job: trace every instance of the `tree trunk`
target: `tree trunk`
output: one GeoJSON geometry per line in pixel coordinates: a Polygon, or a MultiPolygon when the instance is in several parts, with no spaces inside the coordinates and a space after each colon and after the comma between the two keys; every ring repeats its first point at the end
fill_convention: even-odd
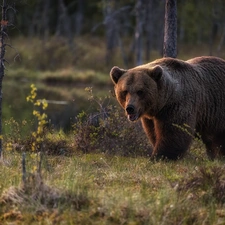
{"type": "Polygon", "coordinates": [[[142,56],[143,46],[142,48],[143,42],[142,44],[143,28],[144,20],[145,16],[143,15],[144,13],[144,0],[138,0],[136,6],[136,21],[135,38],[135,43],[136,61],[136,65],[140,65],[143,64],[142,56]]]}
{"type": "Polygon", "coordinates": [[[56,36],[63,36],[68,37],[72,36],[71,33],[70,24],[70,20],[68,16],[67,11],[66,4],[65,6],[64,0],[58,0],[58,15],[59,13],[57,25],[56,36]]]}
{"type": "Polygon", "coordinates": [[[76,24],[75,28],[75,32],[76,36],[79,36],[81,34],[83,21],[84,15],[83,16],[84,12],[84,0],[78,0],[78,7],[77,11],[75,15],[75,24],[76,24]]]}
{"type": "Polygon", "coordinates": [[[177,56],[177,5],[176,0],[166,0],[165,11],[165,19],[164,38],[164,57],[169,57],[176,58],[177,56]]]}
{"type": "Polygon", "coordinates": [[[225,24],[224,22],[223,28],[222,35],[221,35],[219,43],[217,47],[217,54],[219,55],[221,51],[222,47],[224,43],[225,37],[225,24]]]}
{"type": "Polygon", "coordinates": [[[113,51],[114,49],[118,44],[118,26],[117,21],[114,15],[115,7],[115,1],[113,0],[105,0],[104,3],[104,23],[106,30],[106,46],[107,50],[106,55],[106,64],[109,64],[113,55],[113,51]]]}
{"type": "Polygon", "coordinates": [[[4,65],[5,59],[4,60],[5,54],[5,39],[7,35],[7,26],[8,22],[6,17],[7,7],[6,0],[3,0],[2,5],[2,15],[1,24],[0,41],[0,158],[2,158],[2,121],[2,85],[4,74],[5,69],[4,65]]]}
{"type": "Polygon", "coordinates": [[[147,61],[150,61],[150,55],[152,44],[152,35],[154,31],[153,30],[153,4],[152,0],[149,0],[146,5],[146,19],[145,23],[146,35],[146,46],[145,57],[147,61]]]}
{"type": "Polygon", "coordinates": [[[32,16],[31,21],[29,25],[29,30],[28,28],[29,33],[28,31],[30,37],[34,37],[36,34],[39,38],[40,36],[40,29],[37,28],[41,25],[37,25],[40,23],[39,20],[40,16],[40,12],[39,7],[40,9],[40,4],[36,4],[35,10],[32,16]]]}
{"type": "Polygon", "coordinates": [[[49,20],[48,13],[50,6],[50,2],[49,0],[45,0],[44,2],[44,6],[42,15],[42,19],[43,33],[44,41],[46,42],[49,36],[49,20]]]}
{"type": "Polygon", "coordinates": [[[74,52],[75,52],[75,48],[74,44],[72,31],[71,26],[71,22],[67,12],[67,8],[64,2],[64,0],[58,0],[58,7],[59,15],[57,25],[56,36],[62,36],[67,38],[68,46],[69,46],[71,51],[74,52]]]}

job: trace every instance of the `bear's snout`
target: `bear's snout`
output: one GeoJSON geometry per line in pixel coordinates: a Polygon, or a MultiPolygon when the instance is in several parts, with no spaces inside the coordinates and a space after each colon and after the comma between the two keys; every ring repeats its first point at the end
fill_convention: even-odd
{"type": "Polygon", "coordinates": [[[126,108],[126,112],[129,114],[133,114],[135,111],[135,107],[132,105],[128,105],[126,108]]]}
{"type": "Polygon", "coordinates": [[[128,120],[133,121],[134,121],[138,120],[139,116],[139,115],[136,111],[135,107],[132,105],[128,105],[125,110],[126,110],[127,115],[128,119],[128,120]]]}

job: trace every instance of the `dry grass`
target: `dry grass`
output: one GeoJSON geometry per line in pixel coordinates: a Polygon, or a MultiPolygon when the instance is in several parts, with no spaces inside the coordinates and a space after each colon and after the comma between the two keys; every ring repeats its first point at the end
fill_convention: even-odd
{"type": "Polygon", "coordinates": [[[25,181],[18,187],[12,186],[8,189],[3,192],[0,201],[0,205],[16,205],[26,209],[32,209],[38,210],[51,209],[56,208],[63,205],[68,204],[73,208],[79,211],[83,206],[87,206],[89,203],[87,196],[84,194],[80,194],[78,195],[46,185],[41,176],[40,173],[31,173],[27,175],[27,176],[25,181]]]}

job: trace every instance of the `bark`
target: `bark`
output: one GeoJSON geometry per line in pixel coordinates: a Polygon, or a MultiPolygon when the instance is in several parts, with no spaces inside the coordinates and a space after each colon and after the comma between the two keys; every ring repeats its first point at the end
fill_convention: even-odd
{"type": "Polygon", "coordinates": [[[143,34],[144,17],[144,0],[138,0],[136,6],[136,21],[135,38],[135,43],[136,61],[136,65],[140,65],[143,64],[142,54],[143,50],[143,42],[142,38],[143,34]]]}
{"type": "Polygon", "coordinates": [[[145,23],[146,31],[146,46],[145,57],[147,61],[150,61],[150,54],[152,45],[152,41],[153,37],[152,39],[153,29],[153,5],[152,0],[150,0],[147,2],[146,9],[146,19],[145,23]]]}
{"type": "Polygon", "coordinates": [[[106,63],[109,64],[113,55],[113,51],[114,49],[118,44],[118,26],[117,21],[114,15],[115,5],[115,1],[113,0],[105,0],[104,3],[105,3],[104,10],[104,22],[106,30],[106,46],[107,50],[106,57],[106,63]]]}
{"type": "Polygon", "coordinates": [[[217,47],[217,53],[218,55],[221,51],[222,47],[224,43],[225,37],[225,24],[224,22],[223,28],[222,35],[221,35],[219,43],[217,47]]]}
{"type": "Polygon", "coordinates": [[[165,19],[164,38],[164,57],[169,57],[176,58],[177,56],[177,5],[176,0],[166,0],[165,11],[165,19]]]}
{"type": "Polygon", "coordinates": [[[3,153],[2,144],[2,84],[5,71],[5,65],[4,67],[5,57],[5,49],[6,43],[5,45],[5,40],[7,36],[7,23],[8,25],[7,16],[7,5],[6,0],[3,0],[2,7],[2,15],[1,24],[0,41],[0,137],[0,158],[2,158],[2,151],[3,153]]]}
{"type": "Polygon", "coordinates": [[[40,15],[39,5],[40,6],[39,4],[36,4],[35,10],[31,19],[31,22],[29,26],[29,33],[30,37],[33,37],[38,34],[38,36],[40,36],[40,32],[36,32],[39,31],[41,30],[39,28],[38,30],[39,25],[38,27],[40,15]]]}
{"type": "Polygon", "coordinates": [[[84,1],[82,0],[78,0],[78,9],[75,16],[75,25],[76,23],[75,32],[76,36],[79,36],[81,34],[83,22],[84,14],[83,16],[84,12],[84,1]]]}
{"type": "Polygon", "coordinates": [[[56,32],[56,36],[67,36],[67,35],[71,36],[70,21],[69,17],[68,17],[66,5],[65,6],[64,0],[58,0],[58,10],[59,14],[57,28],[56,32]]]}
{"type": "Polygon", "coordinates": [[[44,41],[47,41],[50,32],[49,31],[49,19],[48,15],[50,6],[50,2],[49,0],[45,0],[44,3],[44,7],[42,15],[42,21],[43,29],[44,41]]]}
{"type": "Polygon", "coordinates": [[[56,32],[56,36],[62,36],[67,38],[68,45],[73,53],[74,51],[75,53],[75,48],[73,40],[73,36],[71,26],[71,22],[70,17],[69,17],[67,12],[67,8],[64,2],[64,0],[58,0],[58,6],[59,14],[57,28],[56,32]]]}

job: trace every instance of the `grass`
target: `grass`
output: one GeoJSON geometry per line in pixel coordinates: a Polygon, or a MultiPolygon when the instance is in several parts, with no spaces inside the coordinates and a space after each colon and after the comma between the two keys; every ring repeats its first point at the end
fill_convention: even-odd
{"type": "Polygon", "coordinates": [[[11,80],[31,83],[32,82],[39,82],[54,86],[58,84],[68,86],[72,85],[77,86],[82,85],[80,86],[86,87],[86,85],[91,83],[95,86],[100,86],[104,84],[108,87],[111,85],[110,79],[108,74],[100,72],[97,72],[93,70],[89,69],[83,69],[67,68],[61,69],[54,71],[36,71],[28,69],[23,68],[19,68],[15,70],[11,70],[7,72],[6,81],[11,80]]]}
{"type": "MultiPolygon", "coordinates": [[[[223,174],[224,165],[224,161],[209,161],[205,159],[197,159],[193,153],[189,154],[186,158],[177,162],[151,162],[148,158],[138,157],[134,158],[130,157],[108,156],[104,154],[81,154],[71,157],[46,157],[43,161],[42,178],[37,178],[42,180],[42,185],[39,190],[38,188],[37,181],[31,182],[29,191],[21,188],[21,173],[17,171],[21,166],[21,155],[15,152],[9,152],[5,157],[6,165],[1,165],[0,174],[2,183],[0,189],[3,194],[1,195],[0,221],[4,223],[12,222],[22,224],[143,224],[221,224],[225,222],[225,213],[222,198],[218,198],[213,194],[213,190],[216,186],[216,182],[210,179],[203,184],[202,181],[206,180],[206,175],[199,171],[205,171],[215,177],[222,185],[225,180],[223,175],[219,176],[215,174],[223,174]],[[16,198],[15,187],[20,190],[25,190],[22,194],[20,191],[20,201],[16,198]],[[38,195],[34,198],[37,189],[44,195],[44,200],[38,195]],[[8,177],[8,179],[3,179],[3,177],[8,177]]],[[[27,168],[30,172],[32,169],[32,158],[28,155],[27,161],[29,161],[27,168]]],[[[218,193],[224,198],[224,187],[223,185],[218,193]]]]}

